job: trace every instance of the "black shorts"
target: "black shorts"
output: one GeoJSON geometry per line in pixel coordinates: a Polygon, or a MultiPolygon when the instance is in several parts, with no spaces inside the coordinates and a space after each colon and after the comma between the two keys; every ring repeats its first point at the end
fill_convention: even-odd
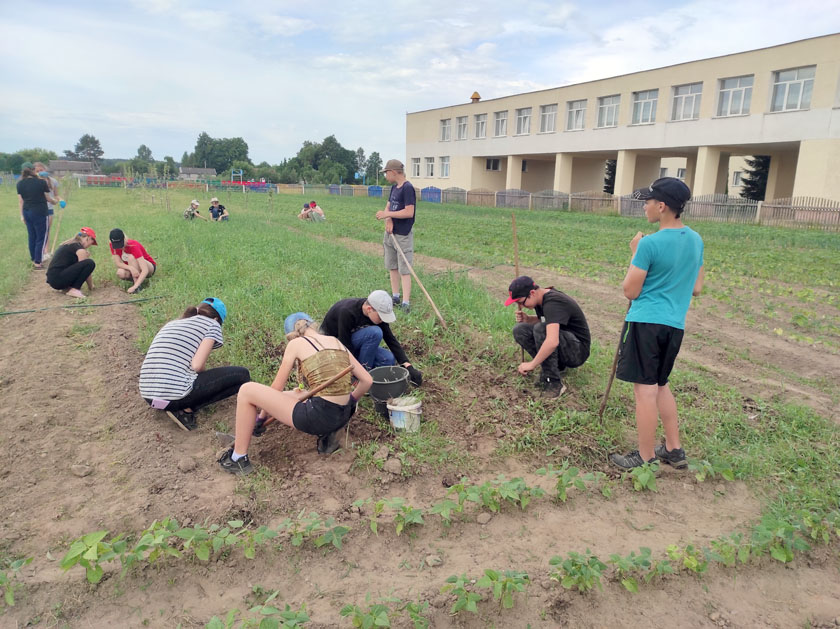
{"type": "Polygon", "coordinates": [[[298,402],[293,409],[292,418],[294,427],[299,431],[318,436],[326,435],[339,429],[346,424],[350,417],[351,405],[339,405],[319,397],[314,397],[302,402],[298,402]]]}
{"type": "Polygon", "coordinates": [[[616,377],[621,380],[639,384],[664,386],[668,383],[668,379],[679,351],[684,334],[683,330],[660,324],[631,322],[625,322],[619,347],[619,358],[616,371],[616,377]]]}

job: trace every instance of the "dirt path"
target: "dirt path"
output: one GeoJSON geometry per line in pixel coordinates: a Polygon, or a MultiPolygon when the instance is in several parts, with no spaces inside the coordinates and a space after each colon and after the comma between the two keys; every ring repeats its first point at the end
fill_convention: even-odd
{"type": "MultiPolygon", "coordinates": [[[[829,383],[840,383],[840,354],[819,346],[796,342],[744,325],[736,318],[711,312],[710,304],[701,300],[694,304],[689,312],[686,325],[686,334],[680,354],[680,360],[695,363],[738,389],[747,398],[779,399],[808,406],[828,418],[840,423],[837,391],[832,395],[799,379],[820,379],[829,383]]],[[[618,286],[606,285],[595,280],[562,275],[540,267],[521,266],[520,273],[532,276],[540,285],[553,285],[571,295],[579,302],[587,317],[593,337],[606,348],[615,346],[627,303],[618,286]]],[[[474,268],[445,259],[415,254],[418,266],[428,272],[463,272],[502,300],[507,293],[507,288],[514,275],[514,267],[501,265],[488,270],[474,268]]],[[[348,248],[374,255],[381,253],[381,245],[341,237],[338,241],[348,248]]]]}
{"type": "MultiPolygon", "coordinates": [[[[633,596],[614,583],[586,597],[567,592],[547,578],[549,556],[589,548],[602,558],[647,546],[660,554],[669,543],[703,543],[755,521],[761,505],[744,483],[698,484],[686,475],[664,474],[657,494],[644,496],[620,489],[610,501],[591,494],[574,496],[566,505],[537,500],[525,513],[508,508],[479,525],[474,511],[448,529],[429,516],[426,526],[397,538],[386,522],[376,537],[367,528],[368,511],[356,512],[350,506],[357,498],[399,496],[424,509],[445,495],[444,477],[425,469],[408,479],[382,471],[353,471],[353,450],[319,458],[311,437],[278,428],[254,443],[254,460],[267,471],[259,482],[238,481],[215,468],[218,445],[212,433],[217,423],[231,423],[232,400],[199,415],[200,429],[186,434],[141,401],[135,388],[142,357],[133,340],[140,323],[134,305],[89,308],[5,316],[0,349],[0,388],[4,401],[0,422],[7,439],[7,463],[0,472],[0,500],[6,513],[0,524],[2,551],[35,560],[21,572],[26,587],[18,596],[19,604],[0,619],[2,626],[137,627],[203,627],[209,618],[233,608],[247,609],[252,586],[281,590],[280,600],[294,606],[306,602],[315,627],[349,626],[337,613],[345,603],[364,604],[366,594],[430,601],[432,626],[602,627],[621,619],[652,622],[674,613],[686,627],[785,627],[832,622],[840,613],[840,575],[838,558],[826,552],[801,560],[792,568],[767,561],[729,573],[717,569],[701,580],[681,575],[633,596]],[[98,587],[88,586],[80,569],[64,574],[57,565],[70,540],[103,527],[115,532],[139,531],[157,517],[176,516],[180,522],[217,522],[240,514],[273,526],[304,508],[353,527],[343,550],[326,553],[306,547],[258,550],[256,561],[245,560],[239,552],[217,562],[175,561],[136,570],[121,579],[111,569],[98,587]],[[438,592],[448,575],[465,573],[476,576],[489,567],[526,570],[534,581],[512,611],[498,613],[493,602],[480,604],[481,615],[454,619],[447,614],[452,601],[438,592]],[[428,557],[438,557],[441,565],[430,567],[428,557]]],[[[480,461],[477,483],[503,473],[549,489],[546,479],[534,475],[532,461],[492,459],[493,437],[466,434],[463,417],[444,403],[431,416],[449,428],[480,461]]],[[[14,310],[64,304],[68,301],[36,277],[8,308],[14,310]]],[[[390,439],[363,417],[354,421],[353,440],[357,444],[390,439]]],[[[93,293],[96,304],[128,299],[116,286],[106,286],[93,293]]],[[[475,275],[495,292],[507,278],[502,271],[475,275]]]]}

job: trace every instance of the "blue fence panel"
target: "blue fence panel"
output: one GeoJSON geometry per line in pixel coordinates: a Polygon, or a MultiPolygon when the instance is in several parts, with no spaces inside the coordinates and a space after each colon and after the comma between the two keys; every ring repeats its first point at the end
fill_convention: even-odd
{"type": "Polygon", "coordinates": [[[441,191],[439,188],[432,186],[421,189],[421,200],[425,202],[437,203],[441,203],[441,191]]]}
{"type": "Polygon", "coordinates": [[[334,195],[340,195],[341,193],[341,186],[337,184],[333,184],[329,186],[329,194],[334,195]]]}
{"type": "Polygon", "coordinates": [[[377,186],[368,186],[368,197],[374,197],[381,198],[383,195],[383,190],[382,186],[375,185],[377,186]]]}

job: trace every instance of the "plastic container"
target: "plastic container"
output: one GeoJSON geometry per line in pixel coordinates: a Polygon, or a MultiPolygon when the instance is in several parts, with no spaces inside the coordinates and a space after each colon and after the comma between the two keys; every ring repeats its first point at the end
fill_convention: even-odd
{"type": "Polygon", "coordinates": [[[409,374],[408,370],[401,366],[382,366],[373,369],[369,372],[373,380],[373,383],[369,392],[372,398],[379,401],[387,401],[402,395],[408,390],[409,374]]]}
{"type": "Polygon", "coordinates": [[[387,405],[390,417],[390,421],[395,430],[409,432],[417,432],[420,427],[420,423],[422,416],[422,402],[415,397],[407,396],[391,400],[387,405]]]}

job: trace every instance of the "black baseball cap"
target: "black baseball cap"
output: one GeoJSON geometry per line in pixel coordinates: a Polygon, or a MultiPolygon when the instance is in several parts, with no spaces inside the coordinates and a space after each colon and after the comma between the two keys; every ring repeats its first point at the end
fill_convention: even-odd
{"type": "Polygon", "coordinates": [[[125,241],[125,236],[123,230],[116,228],[110,231],[109,238],[110,242],[112,246],[116,249],[120,249],[124,247],[125,241]]]}
{"type": "Polygon", "coordinates": [[[671,209],[677,211],[681,211],[684,207],[686,203],[691,197],[691,190],[682,180],[672,177],[665,177],[655,180],[649,187],[636,190],[631,194],[634,199],[644,200],[653,199],[663,202],[671,209]]]}
{"type": "Polygon", "coordinates": [[[513,280],[509,287],[509,296],[504,305],[508,306],[516,302],[516,300],[528,296],[532,290],[535,290],[539,288],[529,276],[520,276],[513,280]]]}

